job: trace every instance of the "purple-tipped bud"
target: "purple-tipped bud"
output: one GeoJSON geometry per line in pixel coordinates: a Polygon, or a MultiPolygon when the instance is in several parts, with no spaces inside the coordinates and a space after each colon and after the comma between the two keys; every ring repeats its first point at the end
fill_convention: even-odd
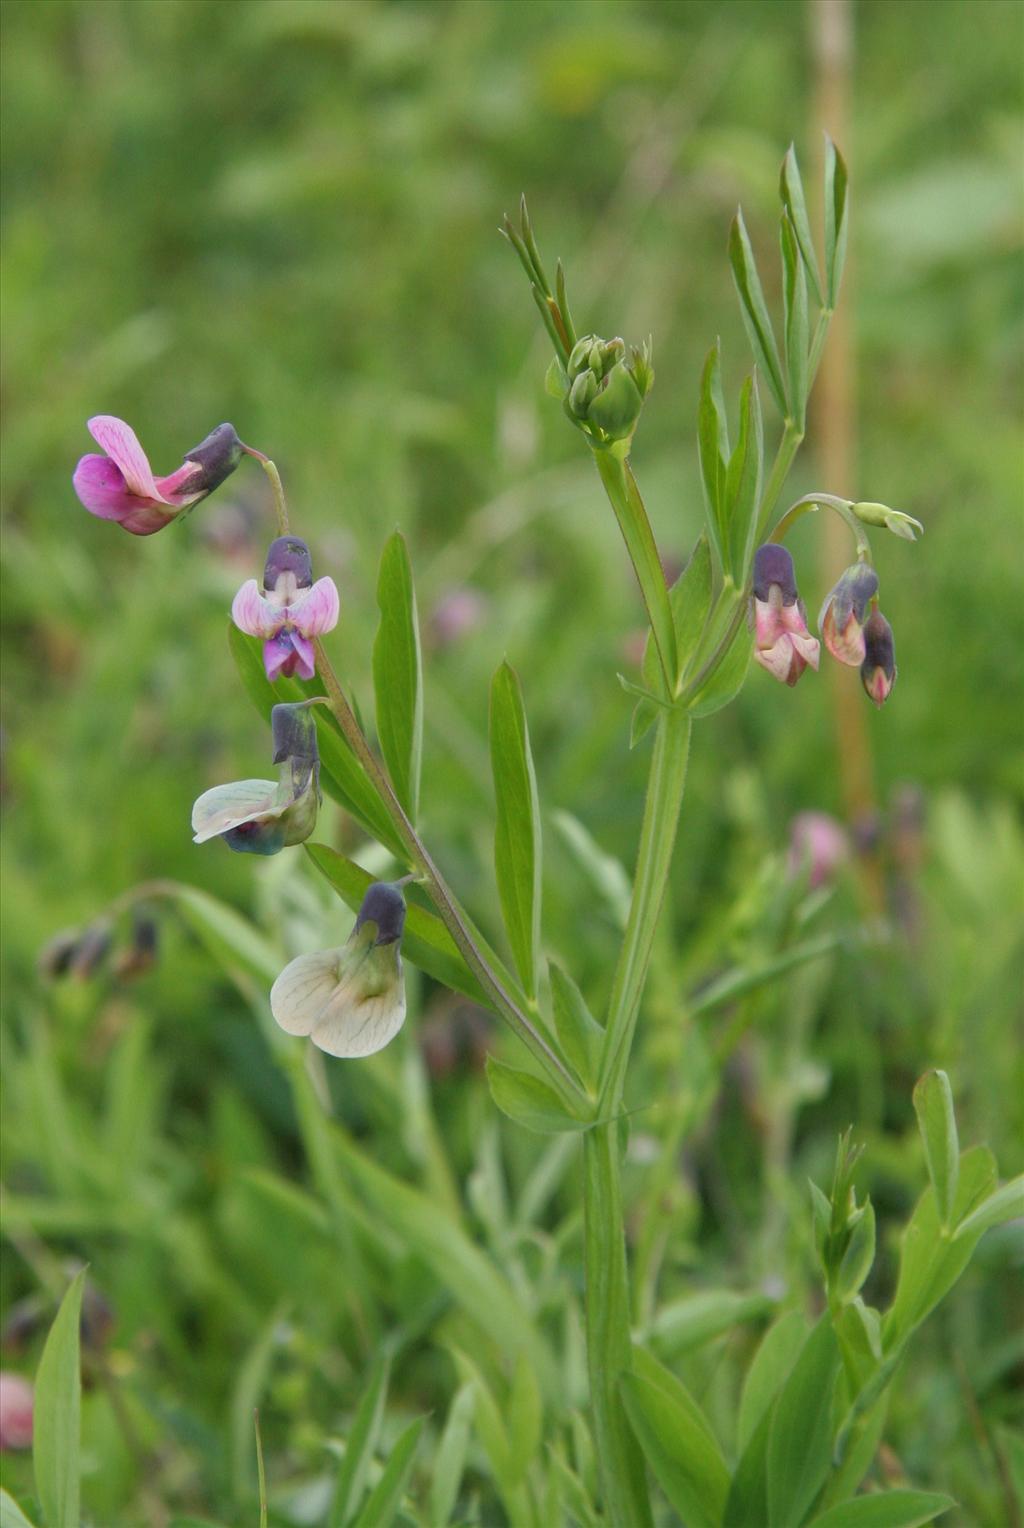
{"type": "Polygon", "coordinates": [[[756,601],[769,603],[771,586],[777,586],[780,591],[782,604],[789,606],[796,603],[799,597],[796,583],[794,563],[791,555],[785,547],[777,543],[768,543],[759,547],[755,554],[753,569],[753,593],[756,601]]]}
{"type": "Polygon", "coordinates": [[[865,652],[864,624],[866,611],[871,600],[877,595],[879,584],[877,573],[866,563],[860,562],[845,570],[825,600],[819,618],[819,628],[827,648],[838,661],[851,666],[863,664],[865,652]]]}
{"type": "Polygon", "coordinates": [[[306,542],[300,538],[286,535],[275,539],[268,551],[263,578],[263,589],[270,591],[275,590],[281,577],[286,574],[291,575],[296,589],[310,588],[313,582],[310,550],[306,542]]]}
{"type": "Polygon", "coordinates": [[[196,464],[201,469],[199,474],[189,479],[189,489],[208,495],[222,484],[235,470],[239,463],[242,453],[242,444],[233,426],[229,423],[223,423],[217,427],[197,446],[185,454],[184,461],[196,464]]]}
{"type": "Polygon", "coordinates": [[[309,764],[317,762],[318,754],[316,727],[310,707],[303,703],[291,704],[284,703],[273,706],[271,714],[271,723],[274,752],[272,763],[279,764],[290,758],[309,764]]]}
{"type": "Polygon", "coordinates": [[[399,887],[393,883],[377,882],[370,886],[365,895],[356,920],[355,932],[368,922],[372,922],[378,927],[374,945],[392,944],[401,939],[406,915],[405,900],[399,887]]]}
{"type": "Polygon", "coordinates": [[[866,692],[878,707],[882,706],[892,691],[897,675],[892,627],[876,607],[864,625],[865,656],[860,668],[862,683],[866,692]]]}

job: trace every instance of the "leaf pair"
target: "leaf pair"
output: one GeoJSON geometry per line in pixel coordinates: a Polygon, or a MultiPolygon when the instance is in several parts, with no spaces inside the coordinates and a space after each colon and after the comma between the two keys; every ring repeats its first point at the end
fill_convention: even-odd
{"type": "Polygon", "coordinates": [[[744,588],[753,554],[763,472],[763,423],[755,376],[748,377],[741,392],[739,434],[735,448],[730,452],[727,421],[721,387],[721,343],[717,341],[708,354],[702,374],[698,426],[699,455],[710,539],[723,574],[739,589],[744,588]]]}

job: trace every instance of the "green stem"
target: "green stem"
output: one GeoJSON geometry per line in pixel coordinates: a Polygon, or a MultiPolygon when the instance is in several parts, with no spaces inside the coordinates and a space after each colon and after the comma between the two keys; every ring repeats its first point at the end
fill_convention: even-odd
{"type": "Polygon", "coordinates": [[[851,502],[833,495],[821,493],[806,495],[789,508],[777,523],[772,533],[772,540],[781,542],[792,526],[802,515],[815,511],[820,507],[832,509],[847,525],[853,535],[858,559],[871,563],[872,555],[863,524],[853,512],[851,502]]]}
{"type": "Polygon", "coordinates": [[[794,421],[787,419],[769,478],[764,490],[758,512],[758,525],[755,543],[759,547],[765,539],[767,525],[798,449],[804,437],[803,432],[794,421]]]}
{"type": "Polygon", "coordinates": [[[594,447],[593,453],[597,468],[616,517],[641,590],[659,658],[668,697],[674,695],[679,675],[674,625],[668,591],[655,540],[644,504],[630,466],[618,449],[594,447]]]}
{"type": "Polygon", "coordinates": [[[577,1116],[584,1097],[565,1066],[517,1003],[493,969],[476,940],[454,896],[401,805],[386,772],[370,748],[325,651],[321,638],[315,640],[317,670],[328,693],[330,707],[346,738],[377,791],[409,856],[409,861],[425,883],[440,916],[467,963],[501,1014],[530,1050],[571,1112],[577,1116]]]}
{"type": "Polygon", "coordinates": [[[287,535],[289,531],[289,520],[286,500],[280,475],[274,462],[264,454],[249,446],[243,445],[242,450],[260,463],[270,481],[274,497],[275,512],[279,535],[287,535]]]}
{"type": "Polygon", "coordinates": [[[600,1074],[601,1123],[585,1134],[584,1175],[586,1310],[588,1361],[596,1447],[606,1513],[613,1528],[642,1528],[651,1521],[644,1466],[619,1397],[619,1378],[631,1365],[630,1296],[623,1222],[619,1156],[619,1113],[630,1051],[657,924],[665,894],[685,782],[691,723],[679,708],[661,713],[653,754],[630,912],[614,980],[600,1074]]]}

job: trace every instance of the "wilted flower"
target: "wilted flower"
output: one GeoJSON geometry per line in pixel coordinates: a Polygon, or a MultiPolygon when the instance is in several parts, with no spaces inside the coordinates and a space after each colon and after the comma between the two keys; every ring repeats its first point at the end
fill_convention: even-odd
{"type": "Polygon", "coordinates": [[[842,663],[857,667],[864,661],[865,647],[864,631],[865,613],[870,601],[877,595],[879,583],[877,574],[871,566],[861,561],[845,570],[825,600],[819,618],[819,629],[830,653],[842,663]]]}
{"type": "Polygon", "coordinates": [[[315,826],[320,798],[318,754],[315,723],[306,703],[274,705],[271,716],[274,751],[273,762],[280,766],[278,783],[262,780],[245,780],[211,788],[198,798],[191,812],[195,843],[202,843],[218,835],[235,851],[270,855],[307,839],[315,826]]]}
{"type": "Polygon", "coordinates": [[[791,877],[807,872],[809,888],[813,890],[830,881],[849,854],[849,839],[839,821],[826,813],[811,811],[798,813],[790,825],[790,843],[787,868],[791,877]]]}
{"type": "Polygon", "coordinates": [[[405,900],[399,887],[394,883],[376,882],[367,890],[350,937],[343,947],[299,956],[284,969],[271,988],[270,1003],[274,1019],[288,1034],[309,1036],[319,1048],[332,1056],[350,1058],[367,1056],[383,1048],[399,1031],[405,1019],[406,1005],[399,947],[405,920],[405,900]]]}
{"type": "Polygon", "coordinates": [[[0,1450],[19,1450],[31,1447],[33,1439],[33,1387],[29,1381],[16,1373],[5,1371],[0,1373],[0,1450]]]}
{"type": "Polygon", "coordinates": [[[331,577],[324,577],[313,583],[310,552],[305,541],[288,535],[277,538],[270,546],[263,577],[263,595],[255,579],[248,580],[235,595],[231,613],[235,625],[244,632],[264,639],[263,657],[268,681],[273,682],[279,677],[297,674],[306,680],[315,674],[315,655],[311,639],[333,629],[339,617],[338,591],[331,577]]]}
{"type": "Polygon", "coordinates": [[[130,426],[114,416],[99,415],[88,420],[88,429],[107,455],[87,454],[80,459],[73,476],[73,485],[82,504],[97,517],[115,521],[134,535],[154,534],[219,486],[234,470],[244,449],[232,425],[224,422],[186,455],[183,465],[168,477],[155,478],[144,450],[130,426]]]}
{"type": "Polygon", "coordinates": [[[798,594],[792,557],[784,547],[776,543],[767,543],[758,548],[754,558],[752,611],[755,636],[755,659],[773,676],[790,686],[795,685],[807,666],[818,669],[820,645],[808,632],[805,607],[798,594]]]}
{"type": "Polygon", "coordinates": [[[878,707],[882,706],[891,692],[897,676],[892,627],[876,607],[871,614],[864,627],[865,654],[860,670],[862,683],[866,692],[878,707]]]}

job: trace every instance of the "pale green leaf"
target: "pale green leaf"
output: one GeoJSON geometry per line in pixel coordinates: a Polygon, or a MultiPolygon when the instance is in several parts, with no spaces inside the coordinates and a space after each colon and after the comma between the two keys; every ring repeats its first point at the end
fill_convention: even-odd
{"type": "Polygon", "coordinates": [[[637,1363],[635,1372],[625,1372],[620,1379],[620,1391],[629,1421],[651,1469],[671,1503],[690,1528],[718,1528],[729,1487],[729,1473],[718,1445],[698,1407],[678,1380],[649,1357],[637,1363]]]}
{"type": "Polygon", "coordinates": [[[783,417],[788,413],[780,357],[752,249],[741,210],[738,210],[731,226],[729,240],[729,258],[741,305],[741,311],[756,362],[783,417]]]}
{"type": "Polygon", "coordinates": [[[913,1102],[924,1146],[929,1175],[934,1192],[941,1224],[947,1230],[950,1226],[956,1194],[959,1164],[959,1143],[951,1088],[948,1076],[943,1070],[933,1070],[923,1074],[913,1089],[913,1102]]]}
{"type": "Polygon", "coordinates": [[[895,1490],[860,1496],[832,1507],[812,1520],[809,1528],[917,1528],[932,1521],[955,1505],[953,1499],[945,1495],[911,1490],[895,1490]]]}
{"type": "Polygon", "coordinates": [[[752,1360],[745,1379],[741,1395],[737,1431],[737,1447],[741,1455],[792,1368],[808,1334],[807,1322],[802,1312],[793,1310],[781,1315],[766,1333],[752,1360]]]}
{"type": "Polygon", "coordinates": [[[799,255],[796,235],[789,217],[783,214],[780,232],[783,274],[784,322],[785,353],[790,403],[790,416],[800,433],[804,431],[808,388],[808,362],[809,328],[805,266],[799,255]]]}
{"type": "Polygon", "coordinates": [[[393,1447],[383,1471],[355,1522],[355,1528],[389,1528],[398,1510],[415,1461],[415,1456],[424,1423],[424,1418],[416,1418],[402,1433],[393,1447]]]}
{"type": "Polygon", "coordinates": [[[6,1490],[0,1488],[0,1528],[34,1528],[34,1526],[15,1500],[6,1490]]]}
{"type": "Polygon", "coordinates": [[[729,451],[727,420],[721,386],[721,342],[717,340],[709,351],[702,372],[698,421],[698,445],[709,535],[718,554],[719,563],[725,568],[727,548],[725,484],[729,451]]]}
{"type": "Polygon", "coordinates": [[[1020,1175],[996,1189],[959,1222],[954,1235],[954,1242],[967,1238],[976,1238],[988,1230],[1012,1220],[1024,1217],[1024,1175],[1020,1175]]]}
{"type": "Polygon", "coordinates": [[[499,1110],[516,1123],[536,1133],[547,1134],[582,1131],[588,1128],[589,1121],[575,1118],[567,1112],[559,1097],[545,1082],[531,1074],[504,1064],[492,1056],[487,1056],[486,1071],[492,1097],[499,1110]]]}
{"type": "Polygon", "coordinates": [[[597,1083],[605,1031],[600,1023],[594,1018],[574,981],[556,963],[550,962],[549,969],[555,1031],[564,1054],[585,1086],[592,1089],[597,1083]]]}
{"type": "Polygon", "coordinates": [[[332,1506],[328,1522],[330,1528],[342,1528],[352,1520],[363,1498],[383,1419],[390,1368],[390,1353],[386,1351],[379,1353],[373,1364],[345,1442],[345,1451],[340,1463],[332,1506]]]}
{"type": "Polygon", "coordinates": [[[541,829],[538,797],[521,686],[515,671],[504,661],[493,677],[490,701],[490,749],[496,801],[495,866],[505,927],[523,986],[530,998],[536,996],[540,945],[541,861],[541,829]]]}
{"type": "Polygon", "coordinates": [[[826,137],[825,172],[824,176],[825,232],[824,236],[827,307],[834,310],[837,302],[845,258],[848,232],[848,177],[845,163],[842,156],[830,138],[826,137]]]}
{"type": "Polygon", "coordinates": [[[381,748],[397,796],[411,820],[415,823],[418,813],[423,723],[422,665],[415,591],[407,545],[401,533],[396,530],[385,544],[380,563],[377,592],[380,621],[374,645],[372,663],[376,705],[377,730],[381,748]]]}
{"type": "Polygon", "coordinates": [[[33,1461],[36,1489],[46,1528],[78,1528],[80,1489],[80,1416],[81,1392],[79,1327],[86,1272],[83,1268],[69,1285],[48,1334],[35,1376],[33,1420],[33,1461]]]}
{"type": "Polygon", "coordinates": [[[436,1450],[429,1499],[431,1528],[447,1528],[457,1500],[466,1462],[475,1404],[475,1389],[473,1381],[469,1380],[460,1386],[451,1403],[443,1430],[436,1450]]]}
{"type": "Polygon", "coordinates": [[[781,1389],[771,1417],[766,1456],[766,1479],[769,1528],[798,1528],[828,1474],[831,1451],[832,1398],[840,1362],[838,1347],[828,1316],[822,1317],[807,1339],[794,1366],[781,1389]]]}
{"type": "Polygon", "coordinates": [[[819,306],[823,305],[824,297],[811,233],[803,187],[794,147],[790,145],[782,165],[780,176],[780,193],[782,201],[793,227],[802,260],[819,306]]]}

